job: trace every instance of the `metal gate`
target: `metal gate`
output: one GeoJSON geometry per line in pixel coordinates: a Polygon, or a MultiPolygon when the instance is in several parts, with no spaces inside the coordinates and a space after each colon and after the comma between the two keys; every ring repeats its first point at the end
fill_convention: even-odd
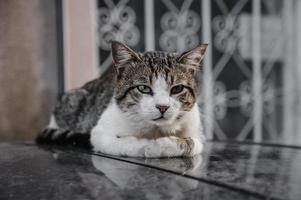
{"type": "Polygon", "coordinates": [[[110,43],[112,39],[121,41],[140,51],[160,50],[169,51],[182,51],[193,47],[202,42],[210,43],[200,74],[200,103],[206,135],[208,139],[217,139],[252,140],[256,142],[266,141],[289,144],[301,144],[301,105],[300,101],[301,85],[301,1],[295,0],[176,0],[97,0],[97,29],[99,64],[101,73],[111,66],[110,49],[110,43]]]}

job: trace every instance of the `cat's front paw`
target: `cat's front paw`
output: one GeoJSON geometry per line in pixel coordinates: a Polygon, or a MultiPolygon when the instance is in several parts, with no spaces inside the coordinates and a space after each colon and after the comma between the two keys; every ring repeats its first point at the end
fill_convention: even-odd
{"type": "Polygon", "coordinates": [[[191,138],[191,140],[193,144],[191,148],[190,155],[190,156],[194,156],[202,153],[203,149],[203,145],[204,146],[201,140],[197,138],[191,138]]]}
{"type": "Polygon", "coordinates": [[[196,138],[189,137],[185,138],[174,137],[172,136],[171,135],[170,139],[174,140],[178,147],[182,152],[182,156],[187,157],[192,157],[201,153],[203,149],[203,145],[200,139],[196,138]]]}
{"type": "Polygon", "coordinates": [[[145,157],[153,158],[158,157],[173,157],[182,156],[184,152],[179,146],[177,143],[177,139],[179,138],[172,136],[168,137],[162,137],[152,141],[150,145],[146,146],[145,151],[145,157]]]}

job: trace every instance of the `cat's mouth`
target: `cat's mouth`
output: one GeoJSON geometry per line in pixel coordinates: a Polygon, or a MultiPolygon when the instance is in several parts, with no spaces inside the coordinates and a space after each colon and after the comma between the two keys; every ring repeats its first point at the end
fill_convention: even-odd
{"type": "Polygon", "coordinates": [[[167,120],[162,114],[160,117],[153,119],[153,121],[163,121],[167,120]]]}

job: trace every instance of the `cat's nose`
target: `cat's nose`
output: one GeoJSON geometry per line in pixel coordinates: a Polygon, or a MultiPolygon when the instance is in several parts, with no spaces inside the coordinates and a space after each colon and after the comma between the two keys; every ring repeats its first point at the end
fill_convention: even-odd
{"type": "Polygon", "coordinates": [[[169,106],[167,105],[163,105],[157,104],[155,107],[159,110],[162,115],[164,113],[168,110],[169,106]]]}

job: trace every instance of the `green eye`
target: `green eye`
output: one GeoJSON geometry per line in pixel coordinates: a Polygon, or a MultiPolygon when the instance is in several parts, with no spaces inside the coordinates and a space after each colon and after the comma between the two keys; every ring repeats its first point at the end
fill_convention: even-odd
{"type": "Polygon", "coordinates": [[[177,94],[183,91],[184,87],[183,85],[177,85],[171,88],[171,94],[177,94]]]}
{"type": "Polygon", "coordinates": [[[137,89],[142,93],[147,94],[152,94],[152,92],[151,88],[145,85],[140,85],[138,87],[137,85],[137,89]]]}

